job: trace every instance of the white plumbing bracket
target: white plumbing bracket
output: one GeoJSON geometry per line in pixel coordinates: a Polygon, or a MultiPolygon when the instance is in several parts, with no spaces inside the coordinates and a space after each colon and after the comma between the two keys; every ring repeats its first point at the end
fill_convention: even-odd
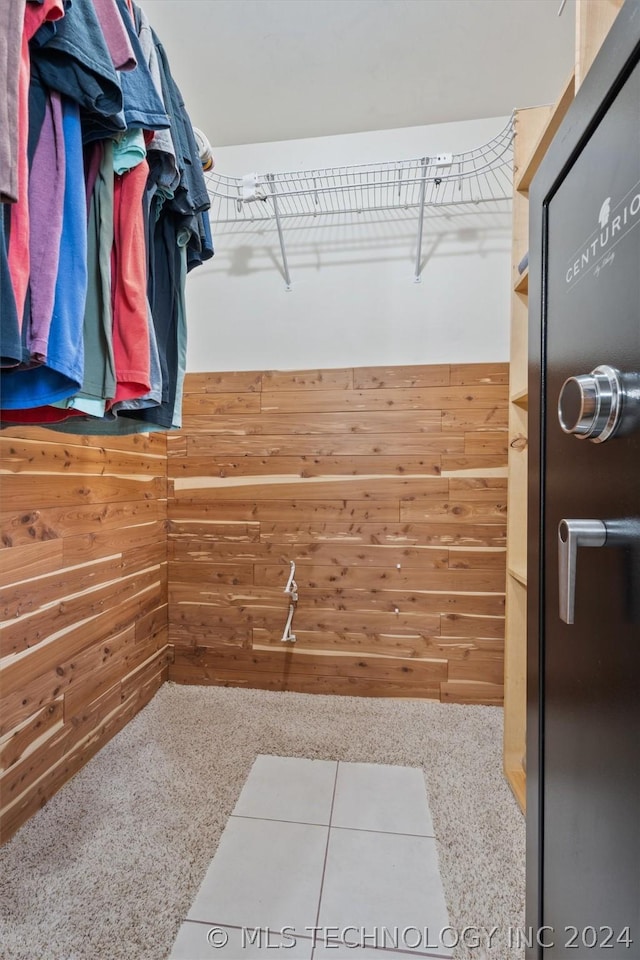
{"type": "Polygon", "coordinates": [[[283,642],[296,642],[296,637],[292,630],[292,622],[298,599],[298,589],[297,584],[294,578],[296,566],[294,561],[290,561],[290,574],[286,585],[283,592],[290,596],[289,612],[281,640],[283,642]]]}
{"type": "Polygon", "coordinates": [[[296,637],[291,629],[292,621],[295,610],[295,606],[292,602],[289,606],[289,611],[281,642],[296,642],[296,637]]]}
{"type": "Polygon", "coordinates": [[[295,588],[295,583],[294,578],[295,574],[296,566],[294,561],[290,561],[290,573],[289,578],[283,592],[286,594],[291,594],[295,588]]]}

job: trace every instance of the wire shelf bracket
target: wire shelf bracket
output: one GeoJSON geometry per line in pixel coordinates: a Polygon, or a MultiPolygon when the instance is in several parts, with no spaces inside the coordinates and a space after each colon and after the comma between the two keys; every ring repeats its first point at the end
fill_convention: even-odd
{"type": "Polygon", "coordinates": [[[421,282],[425,210],[429,207],[434,213],[461,204],[481,204],[512,199],[514,122],[512,115],[505,127],[487,143],[463,153],[443,153],[417,159],[354,165],[281,173],[250,174],[243,177],[228,177],[213,171],[205,174],[211,204],[210,217],[213,228],[221,224],[254,224],[275,223],[278,235],[286,290],[291,291],[291,280],[285,240],[285,223],[303,218],[352,214],[379,213],[397,210],[418,212],[414,282],[421,282]]]}

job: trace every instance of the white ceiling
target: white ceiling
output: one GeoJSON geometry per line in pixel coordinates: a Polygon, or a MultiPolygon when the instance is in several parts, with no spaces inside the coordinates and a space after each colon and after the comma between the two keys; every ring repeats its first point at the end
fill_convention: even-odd
{"type": "Polygon", "coordinates": [[[203,129],[214,146],[301,138],[506,115],[514,108],[554,101],[573,66],[574,4],[571,0],[558,18],[559,0],[140,0],[164,45],[194,125],[203,129]]]}

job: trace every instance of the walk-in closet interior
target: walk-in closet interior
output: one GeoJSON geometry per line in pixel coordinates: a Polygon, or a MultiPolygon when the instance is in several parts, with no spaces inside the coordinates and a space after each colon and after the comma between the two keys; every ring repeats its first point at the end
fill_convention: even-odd
{"type": "MultiPolygon", "coordinates": [[[[544,301],[562,231],[548,210],[559,184],[609,109],[627,96],[626,121],[608,126],[612,156],[640,156],[640,114],[631,94],[640,47],[640,0],[91,0],[4,0],[0,18],[0,955],[7,960],[253,960],[264,957],[394,960],[408,956],[494,960],[639,955],[640,916],[581,912],[575,944],[567,943],[573,919],[543,892],[572,886],[571,845],[563,846],[566,871],[550,880],[552,805],[569,796],[570,774],[592,790],[582,766],[555,778],[550,730],[563,737],[562,696],[589,698],[590,681],[548,678],[542,616],[557,605],[555,555],[537,528],[546,489],[563,489],[548,463],[557,397],[547,394],[546,335],[566,301],[544,301]]],[[[616,268],[637,316],[638,290],[620,276],[639,219],[638,169],[625,186],[585,183],[585,225],[568,255],[567,289],[602,275],[593,303],[616,268]]],[[[637,425],[619,426],[637,401],[640,357],[591,356],[585,345],[566,400],[579,426],[595,404],[578,372],[610,384],[612,412],[598,410],[638,468],[637,425]]],[[[637,487],[614,534],[628,563],[625,597],[640,589],[633,535],[640,518],[637,487]]],[[[591,559],[571,541],[579,585],[591,559]]],[[[569,362],[561,350],[548,360],[549,381],[569,362]]],[[[621,795],[638,799],[633,770],[621,780],[621,795]]],[[[624,874],[631,904],[640,876],[631,865],[624,874]]],[[[602,880],[615,892],[616,866],[602,880]]]]}

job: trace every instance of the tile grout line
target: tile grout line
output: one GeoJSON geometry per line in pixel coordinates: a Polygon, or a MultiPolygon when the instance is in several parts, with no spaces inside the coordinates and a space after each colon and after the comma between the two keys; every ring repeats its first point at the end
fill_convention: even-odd
{"type": "MultiPolygon", "coordinates": [[[[336,778],[329,820],[329,832],[327,846],[333,829],[344,830],[349,830],[353,832],[363,832],[394,836],[403,836],[436,840],[435,835],[427,835],[400,833],[388,831],[378,831],[366,828],[344,827],[332,824],[332,820],[335,803],[335,796],[337,784],[337,778],[341,761],[337,761],[336,778]]],[[[394,956],[398,955],[420,957],[426,960],[452,960],[452,954],[439,954],[399,949],[391,951],[388,947],[375,947],[371,948],[378,952],[382,960],[385,954],[394,956]]],[[[320,895],[321,902],[326,864],[326,856],[323,872],[320,895]]],[[[427,794],[426,803],[430,818],[431,813],[427,794]]],[[[315,938],[313,942],[312,960],[315,955],[315,938]]],[[[316,919],[316,927],[318,926],[320,905],[316,919]]],[[[342,941],[346,945],[347,941],[342,941]]]]}
{"type": "MultiPolygon", "coordinates": [[[[338,759],[336,766],[334,782],[329,815],[329,822],[327,830],[327,839],[325,849],[317,909],[315,921],[315,926],[318,927],[325,878],[328,855],[328,850],[331,834],[331,824],[335,801],[337,786],[337,782],[339,771],[340,762],[338,759]]],[[[312,942],[312,947],[311,960],[314,958],[316,947],[315,938],[312,942]]]]}
{"type": "MultiPolygon", "coordinates": [[[[320,906],[328,849],[329,838],[330,834],[330,825],[333,809],[337,784],[337,777],[339,761],[335,761],[335,770],[334,783],[328,824],[319,824],[301,821],[279,820],[272,818],[251,817],[242,815],[237,815],[232,812],[229,816],[225,825],[225,830],[232,819],[247,819],[261,821],[283,823],[294,823],[298,825],[320,826],[321,827],[327,826],[327,842],[325,848],[323,867],[316,919],[316,927],[319,916],[320,906]]],[[[206,924],[211,926],[213,922],[196,920],[184,917],[181,923],[181,927],[184,923],[191,922],[206,924]]],[[[219,923],[218,926],[241,930],[244,928],[233,925],[219,923]]],[[[214,861],[217,850],[210,862],[209,867],[214,861]]],[[[251,770],[244,784],[246,785],[251,774],[251,770]]],[[[315,941],[313,941],[312,954],[315,948],[315,941]]]]}
{"type": "Polygon", "coordinates": [[[394,836],[405,836],[420,839],[436,839],[435,834],[416,834],[398,831],[378,830],[371,828],[362,828],[320,823],[308,821],[287,820],[270,817],[259,817],[255,816],[231,814],[229,819],[246,819],[279,823],[290,823],[300,825],[319,826],[321,827],[328,826],[332,829],[345,830],[356,832],[363,832],[394,836]]]}
{"type": "MultiPolygon", "coordinates": [[[[368,948],[378,952],[382,958],[385,954],[389,954],[394,957],[398,955],[425,958],[428,960],[452,960],[452,954],[438,954],[400,948],[396,949],[387,947],[380,947],[375,946],[368,948]]],[[[213,921],[208,921],[193,919],[185,919],[182,923],[190,923],[210,927],[214,926],[227,930],[234,930],[241,931],[247,928],[237,925],[213,921]]],[[[315,938],[307,934],[299,933],[296,930],[295,935],[296,940],[307,940],[313,943],[315,948],[315,938]]],[[[263,931],[268,931],[270,927],[258,927],[263,931]]],[[[344,945],[348,945],[349,941],[339,941],[344,945]]]]}
{"type": "MultiPolygon", "coordinates": [[[[227,823],[234,819],[244,819],[258,821],[280,823],[291,823],[297,825],[327,827],[327,838],[325,847],[316,918],[316,928],[318,928],[328,859],[328,849],[333,829],[355,832],[364,832],[373,834],[393,836],[403,836],[419,839],[436,839],[435,835],[403,833],[337,825],[333,824],[340,760],[336,764],[328,824],[293,820],[283,820],[275,818],[230,814],[227,823]]],[[[425,958],[425,960],[452,960],[452,955],[404,949],[392,949],[388,947],[375,946],[376,954],[383,960],[387,956],[409,956],[425,958]]],[[[206,926],[219,926],[225,929],[242,931],[243,927],[234,924],[222,923],[216,924],[212,921],[191,919],[185,916],[183,923],[194,923],[206,926]]],[[[316,935],[312,936],[296,933],[296,938],[311,942],[311,960],[315,957],[317,944],[316,935]]],[[[350,946],[347,940],[341,942],[346,946],[350,946]]],[[[430,809],[427,796],[427,809],[430,809]]],[[[268,931],[269,927],[263,928],[268,931]]]]}
{"type": "Polygon", "coordinates": [[[381,835],[396,836],[403,836],[418,839],[427,839],[436,840],[435,834],[417,834],[395,831],[376,830],[372,828],[367,828],[347,827],[333,824],[332,829],[342,830],[354,832],[363,832],[381,835]]]}
{"type": "Polygon", "coordinates": [[[272,817],[263,817],[244,815],[231,814],[228,819],[244,819],[267,822],[280,823],[288,823],[307,826],[317,826],[322,827],[329,826],[329,824],[309,821],[302,821],[283,819],[272,817]]]}

